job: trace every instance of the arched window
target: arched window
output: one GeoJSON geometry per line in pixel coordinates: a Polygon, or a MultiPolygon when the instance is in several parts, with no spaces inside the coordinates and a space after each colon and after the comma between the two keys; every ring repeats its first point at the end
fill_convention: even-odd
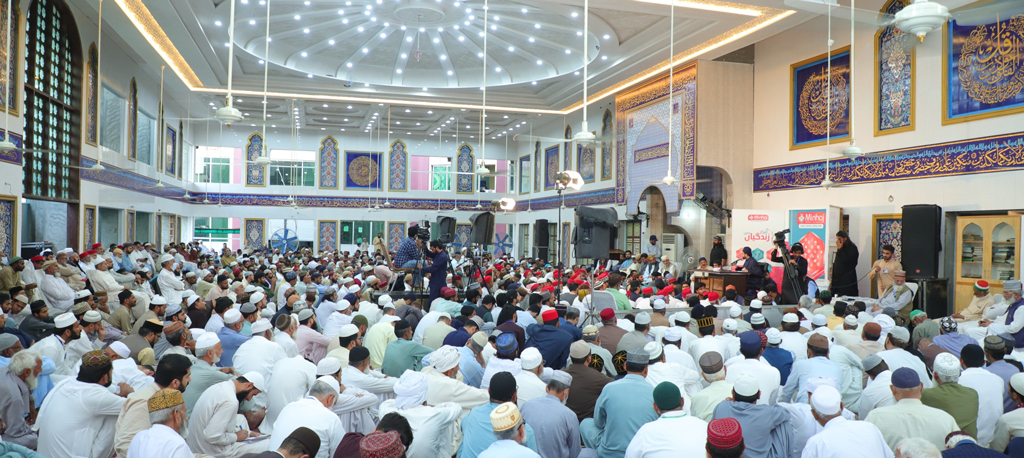
{"type": "Polygon", "coordinates": [[[77,203],[79,196],[79,171],[68,166],[79,166],[80,116],[80,92],[82,77],[81,53],[77,27],[64,0],[34,0],[30,6],[26,28],[27,35],[25,101],[25,148],[50,150],[25,155],[24,176],[24,193],[28,197],[77,203]]]}

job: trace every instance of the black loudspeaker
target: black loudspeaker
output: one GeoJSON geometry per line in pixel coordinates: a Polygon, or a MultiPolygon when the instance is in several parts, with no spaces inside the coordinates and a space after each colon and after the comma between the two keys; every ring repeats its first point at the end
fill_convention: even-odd
{"type": "Polygon", "coordinates": [[[914,303],[915,309],[924,310],[929,318],[941,318],[949,315],[953,311],[949,309],[948,296],[948,280],[944,278],[940,279],[917,280],[918,291],[914,299],[914,303]]]}
{"type": "Polygon", "coordinates": [[[575,258],[601,259],[608,258],[610,250],[615,241],[617,234],[616,224],[618,215],[613,208],[595,208],[580,206],[575,209],[576,223],[573,233],[572,242],[575,248],[575,258]]]}
{"type": "Polygon", "coordinates": [[[539,247],[548,248],[550,239],[548,219],[538,219],[536,222],[536,232],[534,242],[535,246],[539,247]]]}
{"type": "Polygon", "coordinates": [[[901,262],[909,280],[937,278],[939,270],[939,253],[941,249],[941,224],[942,212],[941,207],[934,205],[907,205],[902,207],[902,234],[901,238],[902,250],[901,262]]]}
{"type": "Polygon", "coordinates": [[[536,259],[541,259],[547,261],[549,257],[549,248],[545,247],[533,246],[533,257],[536,259]]]}
{"type": "Polygon", "coordinates": [[[485,212],[472,215],[469,219],[472,225],[470,243],[481,245],[489,245],[493,243],[495,225],[494,222],[494,213],[490,212],[485,212]]]}
{"type": "Polygon", "coordinates": [[[449,244],[455,240],[456,224],[456,219],[452,217],[441,216],[436,219],[438,227],[438,233],[437,240],[444,244],[449,244]]]}

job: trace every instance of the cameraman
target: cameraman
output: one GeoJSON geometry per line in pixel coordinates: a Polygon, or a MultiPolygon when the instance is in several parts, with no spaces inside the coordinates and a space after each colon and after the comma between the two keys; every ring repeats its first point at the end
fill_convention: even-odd
{"type": "Polygon", "coordinates": [[[430,274],[429,285],[429,297],[426,305],[425,310],[429,312],[433,300],[441,296],[441,289],[447,286],[447,272],[449,263],[449,259],[442,243],[438,239],[430,242],[430,255],[433,259],[432,265],[422,268],[422,273],[426,274],[430,274]]]}
{"type": "Polygon", "coordinates": [[[418,226],[414,225],[408,228],[407,233],[407,238],[401,241],[396,250],[394,261],[394,268],[416,268],[420,257],[419,253],[419,249],[422,243],[421,239],[417,238],[418,230],[418,226]]]}
{"type": "MultiPolygon", "coordinates": [[[[802,243],[794,243],[790,248],[789,260],[788,265],[785,265],[785,271],[781,290],[782,300],[781,304],[791,305],[798,304],[800,296],[807,294],[807,274],[808,264],[806,259],[802,257],[803,251],[802,243]],[[792,284],[795,278],[796,284],[792,284]]],[[[781,263],[786,263],[780,253],[780,248],[776,248],[772,253],[770,258],[772,262],[781,263]]],[[[777,246],[784,242],[775,241],[777,246]]]]}

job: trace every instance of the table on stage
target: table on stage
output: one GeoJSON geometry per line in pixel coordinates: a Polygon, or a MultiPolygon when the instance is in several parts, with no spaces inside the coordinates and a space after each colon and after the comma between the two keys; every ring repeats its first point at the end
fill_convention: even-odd
{"type": "Polygon", "coordinates": [[[743,295],[746,293],[747,285],[748,272],[718,271],[708,271],[700,273],[706,274],[706,284],[708,291],[713,291],[717,292],[724,297],[724,293],[727,286],[734,286],[738,294],[743,295]]]}

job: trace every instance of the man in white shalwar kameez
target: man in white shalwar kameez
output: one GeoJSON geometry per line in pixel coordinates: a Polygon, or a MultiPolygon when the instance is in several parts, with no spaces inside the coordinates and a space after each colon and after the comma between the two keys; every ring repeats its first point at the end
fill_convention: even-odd
{"type": "Polygon", "coordinates": [[[427,378],[423,373],[406,370],[394,387],[396,398],[383,402],[379,410],[382,416],[392,412],[397,412],[408,420],[414,436],[419,440],[414,440],[407,452],[409,457],[448,457],[452,455],[451,445],[456,421],[463,411],[457,403],[447,402],[432,406],[426,405],[428,386],[427,378]]]}
{"type": "Polygon", "coordinates": [[[327,376],[316,379],[307,396],[290,404],[285,407],[275,421],[274,429],[275,433],[270,437],[269,450],[277,450],[285,439],[299,427],[306,427],[314,431],[320,439],[320,447],[315,456],[310,458],[332,458],[337,448],[346,432],[337,416],[330,409],[338,398],[339,385],[335,379],[327,376]]]}
{"type": "Polygon", "coordinates": [[[821,428],[818,433],[808,439],[802,453],[802,458],[829,458],[833,457],[854,458],[893,458],[893,452],[887,444],[878,427],[865,421],[857,421],[846,416],[847,410],[843,409],[840,392],[831,386],[820,386],[810,398],[810,405],[815,424],[821,428]]]}
{"type": "Polygon", "coordinates": [[[127,451],[127,456],[154,458],[194,458],[195,456],[189,448],[186,441],[182,436],[186,428],[187,416],[183,398],[180,391],[173,389],[163,389],[151,396],[146,402],[145,408],[148,412],[150,421],[157,420],[150,428],[139,432],[132,439],[127,451]]]}
{"type": "Polygon", "coordinates": [[[462,439],[461,419],[474,408],[490,401],[488,391],[469,386],[462,381],[459,364],[462,356],[458,349],[448,345],[444,345],[428,356],[430,365],[422,370],[428,380],[427,405],[437,405],[448,402],[453,402],[459,405],[462,409],[453,434],[452,450],[457,450],[462,439]]]}
{"type": "Polygon", "coordinates": [[[385,376],[381,372],[369,369],[369,350],[364,347],[354,347],[349,354],[349,366],[342,368],[342,382],[346,387],[354,386],[375,394],[379,401],[378,405],[383,402],[395,397],[394,387],[397,382],[397,378],[385,376]]]}
{"type": "Polygon", "coordinates": [[[253,336],[238,347],[232,359],[232,363],[236,372],[243,373],[253,371],[259,372],[268,381],[271,377],[271,371],[277,362],[287,357],[281,346],[272,340],[272,329],[270,323],[267,319],[261,319],[251,325],[253,336]]]}
{"type": "Polygon", "coordinates": [[[250,453],[258,453],[267,450],[267,443],[262,441],[252,442],[246,441],[251,437],[258,437],[259,433],[247,431],[241,427],[246,421],[239,419],[239,401],[248,401],[266,388],[263,377],[257,372],[249,372],[236,379],[218,383],[210,387],[201,395],[193,409],[189,423],[187,441],[191,450],[196,453],[208,454],[220,458],[237,458],[250,453]]]}
{"type": "Polygon", "coordinates": [[[81,338],[81,326],[70,311],[58,316],[54,319],[55,333],[36,342],[30,349],[39,352],[41,356],[50,358],[57,367],[51,378],[55,384],[67,378],[73,378],[76,373],[75,369],[80,361],[66,358],[66,347],[70,341],[81,338]]]}
{"type": "Polygon", "coordinates": [[[707,422],[684,412],[685,404],[682,393],[674,383],[662,382],[654,388],[655,412],[659,415],[658,419],[641,426],[630,442],[625,453],[625,458],[651,458],[698,457],[704,454],[707,441],[707,422]]]}
{"type": "MultiPolygon", "coordinates": [[[[82,356],[82,364],[76,379],[67,378],[59,383],[48,393],[41,406],[33,430],[39,431],[38,454],[48,458],[64,457],[107,458],[112,456],[116,422],[126,398],[112,393],[107,388],[111,382],[111,360],[98,350],[82,356]]],[[[122,395],[127,396],[133,390],[122,387],[122,395]]]]}
{"type": "Polygon", "coordinates": [[[365,435],[374,431],[377,423],[376,418],[378,414],[377,407],[379,403],[377,397],[371,393],[358,387],[340,385],[342,364],[338,359],[327,356],[317,364],[316,372],[318,379],[328,375],[339,383],[339,387],[342,391],[334,404],[330,409],[339,419],[345,432],[357,432],[365,435]]]}
{"type": "Polygon", "coordinates": [[[684,399],[683,412],[690,414],[689,406],[692,397],[702,389],[700,374],[679,364],[666,362],[662,344],[657,342],[650,342],[644,348],[650,357],[646,379],[652,386],[656,386],[663,382],[669,382],[675,384],[681,392],[684,399]]]}
{"type": "Polygon", "coordinates": [[[264,432],[273,434],[272,428],[278,416],[285,406],[302,398],[312,386],[317,376],[317,367],[300,355],[280,360],[273,366],[268,383],[267,402],[265,419],[260,429],[264,432]]]}

